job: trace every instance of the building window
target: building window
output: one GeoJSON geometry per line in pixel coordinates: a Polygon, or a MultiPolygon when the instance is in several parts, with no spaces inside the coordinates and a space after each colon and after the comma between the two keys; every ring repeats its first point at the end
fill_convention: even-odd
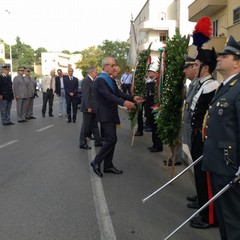
{"type": "Polygon", "coordinates": [[[240,21],[240,7],[234,10],[233,11],[233,23],[236,23],[240,21]]]}
{"type": "Polygon", "coordinates": [[[218,36],[218,20],[214,20],[216,21],[213,21],[213,36],[216,37],[218,36]]]}
{"type": "Polygon", "coordinates": [[[164,42],[165,43],[167,41],[168,37],[168,33],[166,32],[162,32],[162,34],[161,32],[159,36],[160,42],[164,42]]]}

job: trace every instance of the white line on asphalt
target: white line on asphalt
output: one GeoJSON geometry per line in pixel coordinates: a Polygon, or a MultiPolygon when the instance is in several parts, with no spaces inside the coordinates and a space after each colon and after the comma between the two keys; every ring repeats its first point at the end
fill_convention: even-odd
{"type": "Polygon", "coordinates": [[[0,149],[4,148],[5,147],[14,143],[18,142],[18,140],[12,140],[14,141],[10,141],[1,145],[0,144],[0,149]]]}
{"type": "Polygon", "coordinates": [[[41,132],[54,126],[55,125],[49,125],[43,128],[41,128],[35,131],[36,132],[41,132]]]}
{"type": "MultiPolygon", "coordinates": [[[[92,184],[94,200],[98,222],[98,223],[100,230],[101,236],[101,240],[117,240],[109,212],[103,189],[101,178],[95,175],[91,168],[91,173],[90,173],[92,184]]],[[[94,146],[94,141],[91,141],[91,147],[92,147],[91,151],[88,151],[89,163],[94,159],[96,154],[94,146]]]]}

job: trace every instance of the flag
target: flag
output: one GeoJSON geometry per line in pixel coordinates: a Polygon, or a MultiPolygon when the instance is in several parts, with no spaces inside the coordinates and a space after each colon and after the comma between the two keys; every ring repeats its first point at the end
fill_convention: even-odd
{"type": "Polygon", "coordinates": [[[134,25],[133,19],[131,19],[130,37],[130,45],[128,54],[127,63],[132,66],[130,67],[134,67],[136,66],[137,58],[137,42],[135,30],[134,25]]]}

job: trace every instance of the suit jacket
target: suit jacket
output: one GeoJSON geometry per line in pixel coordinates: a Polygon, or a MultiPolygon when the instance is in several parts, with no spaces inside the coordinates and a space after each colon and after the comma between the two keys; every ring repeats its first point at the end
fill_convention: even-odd
{"type": "Polygon", "coordinates": [[[219,175],[230,176],[234,176],[237,170],[231,164],[227,164],[227,161],[231,160],[237,169],[240,165],[240,74],[235,76],[228,82],[218,91],[216,93],[210,104],[206,126],[206,133],[204,145],[203,158],[203,164],[202,166],[203,170],[209,171],[219,175]]]}
{"type": "Polygon", "coordinates": [[[29,86],[29,81],[28,81],[23,77],[19,76],[15,76],[13,80],[13,89],[15,96],[19,96],[19,98],[29,98],[28,88],[29,86]]]}
{"type": "Polygon", "coordinates": [[[64,87],[66,94],[66,96],[70,96],[69,93],[73,92],[74,94],[73,98],[74,97],[77,97],[78,87],[78,79],[75,77],[73,77],[73,80],[70,80],[69,76],[64,76],[63,80],[64,82],[64,87]]]}
{"type": "Polygon", "coordinates": [[[100,122],[110,122],[118,124],[120,123],[120,121],[118,113],[118,105],[124,106],[123,105],[125,100],[133,101],[133,97],[131,95],[123,93],[122,91],[118,89],[117,85],[115,80],[112,80],[114,85],[115,93],[111,88],[106,82],[104,78],[98,77],[94,82],[95,96],[97,104],[97,120],[100,122]]]}
{"type": "MultiPolygon", "coordinates": [[[[61,83],[60,78],[58,75],[55,79],[55,93],[60,96],[61,96],[61,88],[64,88],[64,86],[61,86],[61,83]]],[[[67,76],[63,76],[63,80],[65,77],[67,76]]],[[[64,85],[64,80],[63,83],[64,85]]]]}
{"type": "Polygon", "coordinates": [[[95,113],[96,113],[96,103],[95,94],[93,86],[94,83],[92,79],[88,76],[84,78],[81,83],[82,97],[81,111],[86,113],[88,108],[92,108],[92,112],[95,113]]]}
{"type": "Polygon", "coordinates": [[[12,101],[14,97],[13,96],[13,91],[11,77],[9,76],[4,75],[0,75],[0,94],[3,98],[3,100],[12,101]]]}
{"type": "Polygon", "coordinates": [[[27,83],[28,96],[29,98],[33,98],[35,93],[35,89],[34,82],[30,77],[26,76],[24,76],[25,80],[27,83]]]}

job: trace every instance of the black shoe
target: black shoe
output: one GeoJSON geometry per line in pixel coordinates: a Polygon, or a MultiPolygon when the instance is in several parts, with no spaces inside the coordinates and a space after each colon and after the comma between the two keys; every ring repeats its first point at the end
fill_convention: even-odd
{"type": "Polygon", "coordinates": [[[19,123],[24,123],[26,121],[22,120],[18,120],[19,123]]]}
{"type": "Polygon", "coordinates": [[[188,203],[187,206],[188,208],[197,209],[199,209],[199,206],[198,201],[194,201],[196,202],[188,203]]]}
{"type": "Polygon", "coordinates": [[[42,114],[42,117],[45,117],[45,114],[42,114]]]}
{"type": "MultiPolygon", "coordinates": [[[[173,164],[172,160],[170,159],[168,163],[168,166],[172,166],[173,164]]],[[[175,165],[173,166],[178,166],[182,164],[181,162],[175,162],[175,165]]],[[[164,160],[164,164],[166,167],[167,160],[164,160]]]]}
{"type": "Polygon", "coordinates": [[[100,177],[102,177],[103,176],[101,172],[100,167],[94,163],[94,162],[93,160],[90,164],[95,174],[99,176],[100,177]]]}
{"type": "Polygon", "coordinates": [[[67,123],[71,123],[71,119],[68,119],[67,123]]]}
{"type": "Polygon", "coordinates": [[[121,170],[116,169],[113,165],[111,168],[105,169],[104,168],[104,173],[110,173],[117,174],[121,174],[124,172],[121,170]]]}
{"type": "Polygon", "coordinates": [[[10,122],[6,123],[1,124],[6,126],[9,125],[14,125],[16,123],[10,122]]]}
{"type": "Polygon", "coordinates": [[[157,148],[152,148],[151,147],[150,152],[162,152],[164,150],[157,148]]]}
{"type": "Polygon", "coordinates": [[[76,120],[73,120],[73,123],[76,123],[76,120]]]}
{"type": "Polygon", "coordinates": [[[198,200],[198,199],[196,195],[194,196],[188,196],[186,199],[189,201],[194,202],[198,200]]]}
{"type": "Polygon", "coordinates": [[[143,132],[137,132],[136,131],[135,136],[143,136],[143,132]]]}
{"type": "Polygon", "coordinates": [[[95,144],[95,147],[102,147],[103,144],[101,143],[97,144],[95,144]]]}
{"type": "Polygon", "coordinates": [[[30,116],[29,119],[36,119],[36,117],[32,116],[30,116]]]}
{"type": "Polygon", "coordinates": [[[154,148],[153,147],[149,147],[146,149],[150,150],[154,148]]]}
{"type": "Polygon", "coordinates": [[[86,144],[84,145],[80,145],[79,148],[89,150],[92,148],[86,144]]]}
{"type": "Polygon", "coordinates": [[[49,114],[49,117],[54,117],[54,115],[53,114],[49,114]]]}
{"type": "Polygon", "coordinates": [[[214,226],[212,225],[214,224],[209,224],[205,222],[203,222],[200,218],[196,218],[196,220],[194,219],[190,220],[190,226],[194,228],[202,229],[206,229],[214,226]]]}
{"type": "Polygon", "coordinates": [[[152,132],[152,130],[149,126],[149,128],[145,128],[144,131],[147,132],[152,132]]]}

